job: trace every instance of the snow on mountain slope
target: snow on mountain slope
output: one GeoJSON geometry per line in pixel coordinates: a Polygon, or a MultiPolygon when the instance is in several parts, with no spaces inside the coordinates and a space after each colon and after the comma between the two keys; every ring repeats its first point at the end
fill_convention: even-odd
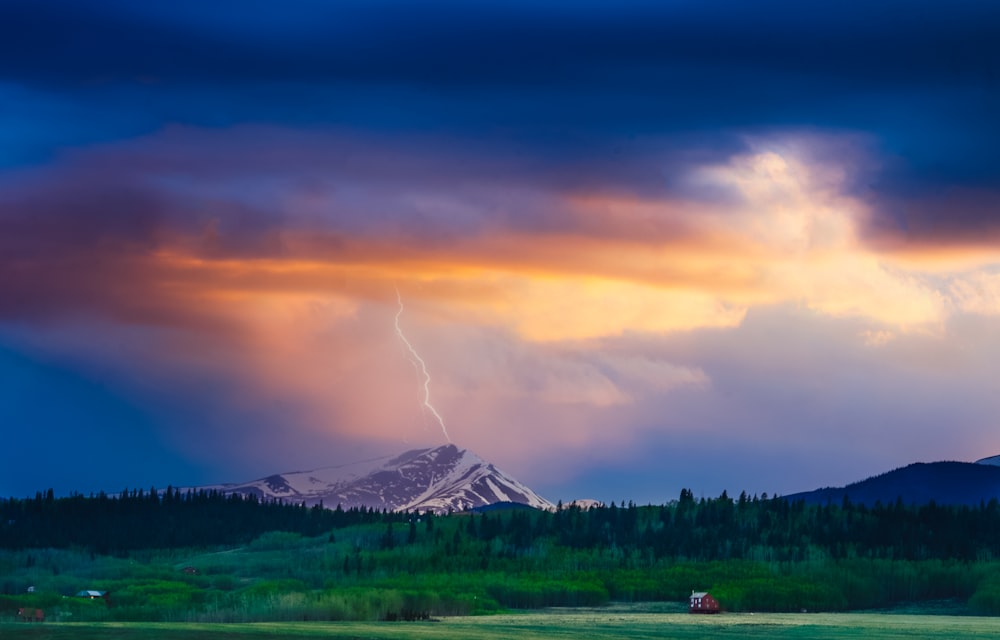
{"type": "Polygon", "coordinates": [[[995,466],[1000,466],[1000,455],[997,455],[985,458],[976,461],[976,464],[979,464],[995,466]]]}
{"type": "Polygon", "coordinates": [[[604,503],[598,500],[592,499],[578,499],[564,504],[563,508],[567,509],[571,507],[575,507],[585,511],[594,508],[599,508],[604,507],[604,503]]]}
{"type": "Polygon", "coordinates": [[[471,452],[450,444],[429,449],[412,450],[393,458],[388,457],[352,464],[307,471],[278,474],[246,483],[208,486],[201,489],[279,499],[311,505],[322,503],[330,509],[339,505],[343,508],[363,507],[399,511],[461,511],[498,502],[516,502],[542,509],[553,509],[553,505],[527,487],[471,452]]]}

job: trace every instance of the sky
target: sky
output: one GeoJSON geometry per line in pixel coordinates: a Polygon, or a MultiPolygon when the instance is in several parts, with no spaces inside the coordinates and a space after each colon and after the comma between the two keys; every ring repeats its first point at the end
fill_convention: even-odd
{"type": "Polygon", "coordinates": [[[552,501],[588,498],[662,504],[689,487],[697,495],[794,492],[845,484],[917,461],[974,460],[1000,453],[1000,5],[990,2],[723,0],[484,2],[177,0],[169,3],[6,0],[0,14],[0,495],[22,497],[52,487],[58,494],[243,481],[453,442],[477,453],[552,501]]]}

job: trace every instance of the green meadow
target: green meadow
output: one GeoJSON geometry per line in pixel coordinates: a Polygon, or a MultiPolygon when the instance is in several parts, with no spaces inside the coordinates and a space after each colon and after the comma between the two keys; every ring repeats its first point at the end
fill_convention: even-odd
{"type": "Polygon", "coordinates": [[[472,637],[478,640],[572,638],[582,640],[653,639],[775,638],[830,640],[858,638],[872,639],[933,638],[966,639],[995,638],[999,627],[996,619],[968,616],[905,615],[878,613],[814,614],[725,614],[714,616],[695,616],[684,613],[638,613],[625,608],[610,607],[605,609],[543,611],[482,617],[459,617],[420,622],[301,622],[222,624],[190,623],[76,623],[35,625],[6,623],[0,625],[0,636],[6,639],[65,640],[210,640],[228,640],[330,638],[349,638],[361,640],[465,640],[472,637]]]}

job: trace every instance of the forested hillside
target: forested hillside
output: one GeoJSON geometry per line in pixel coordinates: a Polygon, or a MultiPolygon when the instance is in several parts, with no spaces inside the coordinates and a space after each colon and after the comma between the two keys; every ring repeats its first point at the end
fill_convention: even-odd
{"type": "MultiPolygon", "coordinates": [[[[86,614],[115,618],[192,619],[385,618],[493,611],[501,608],[595,605],[612,600],[662,600],[683,602],[690,590],[712,590],[727,610],[838,610],[891,606],[902,602],[953,599],[980,613],[1000,613],[1000,520],[1000,506],[995,499],[975,507],[838,504],[819,506],[767,497],[697,499],[686,489],[675,502],[660,506],[612,505],[584,511],[574,507],[554,512],[513,509],[477,514],[431,515],[314,508],[201,493],[150,490],[108,496],[55,498],[52,494],[0,502],[0,572],[3,592],[12,596],[35,584],[54,598],[84,588],[106,588],[114,594],[111,607],[86,614]],[[143,565],[143,571],[124,569],[117,559],[143,565]]],[[[25,596],[6,599],[8,609],[25,596]]]]}
{"type": "Polygon", "coordinates": [[[852,502],[873,506],[878,502],[891,503],[900,500],[906,504],[927,504],[933,501],[939,504],[976,506],[1000,494],[1000,466],[988,464],[944,461],[928,463],[916,463],[838,488],[825,488],[786,496],[792,502],[802,500],[809,504],[841,503],[847,496],[852,502]]]}

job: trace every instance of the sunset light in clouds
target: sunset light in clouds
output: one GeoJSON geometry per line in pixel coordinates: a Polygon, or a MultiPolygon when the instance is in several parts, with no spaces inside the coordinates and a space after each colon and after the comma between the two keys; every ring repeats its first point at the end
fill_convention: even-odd
{"type": "Polygon", "coordinates": [[[751,11],[742,3],[583,5],[486,4],[476,9],[445,3],[302,3],[292,8],[179,2],[166,9],[106,0],[85,13],[75,3],[7,3],[0,11],[0,96],[7,107],[0,136],[0,418],[6,441],[45,443],[30,460],[11,446],[0,452],[0,495],[26,495],[51,486],[61,492],[238,481],[289,470],[314,468],[451,441],[502,467],[549,499],[670,501],[680,490],[787,493],[858,480],[914,461],[971,460],[1000,453],[1000,127],[1000,40],[982,25],[1000,23],[998,10],[969,1],[913,13],[901,2],[883,16],[863,3],[764,3],[751,11]],[[429,395],[448,432],[424,403],[424,379],[395,324],[401,300],[404,336],[427,365],[429,395]]]}

